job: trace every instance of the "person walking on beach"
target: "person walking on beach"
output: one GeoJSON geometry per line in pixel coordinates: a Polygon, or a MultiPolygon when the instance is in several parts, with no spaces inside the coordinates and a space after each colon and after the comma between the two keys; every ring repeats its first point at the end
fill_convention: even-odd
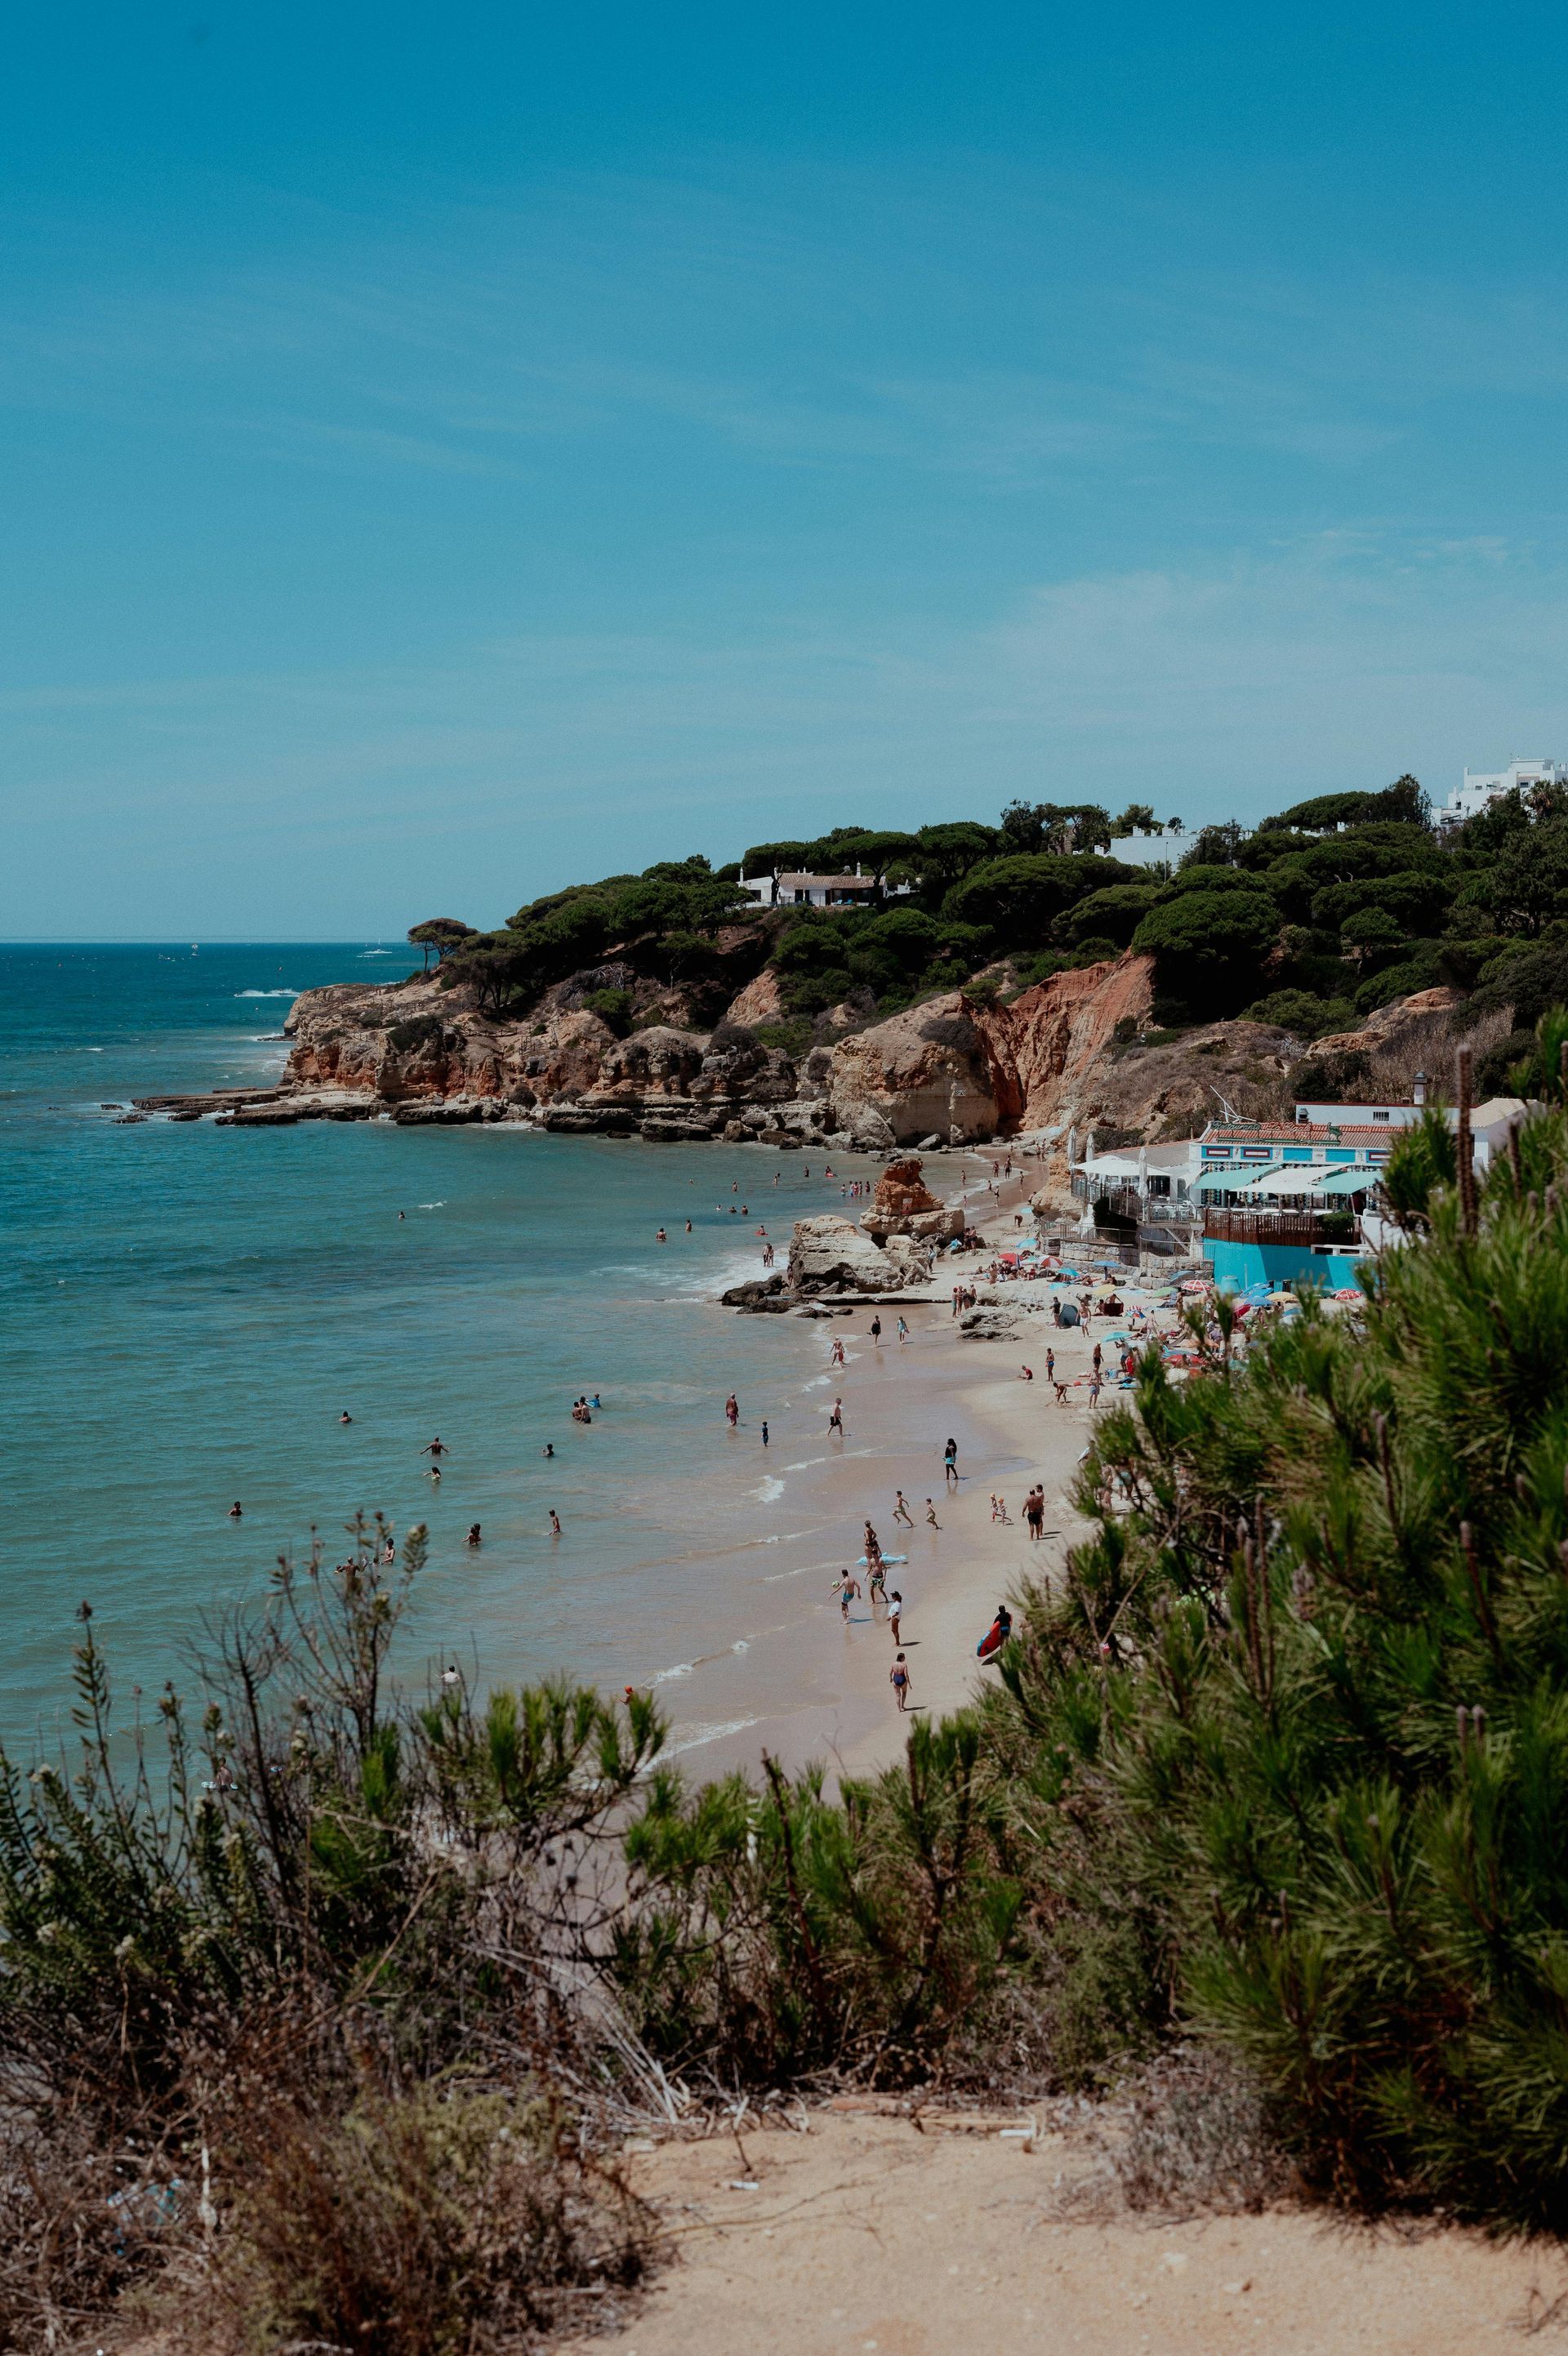
{"type": "Polygon", "coordinates": [[[910,1689],[910,1679],[904,1652],[899,1651],[889,1673],[889,1679],[895,1692],[898,1710],[901,1714],[905,1712],[910,1689]]]}
{"type": "Polygon", "coordinates": [[[1026,1517],[1031,1541],[1037,1542],[1043,1538],[1044,1502],[1043,1488],[1038,1483],[1029,1493],[1026,1505],[1026,1517]]]}
{"type": "Polygon", "coordinates": [[[738,1402],[735,1394],[731,1393],[726,1399],[725,1408],[725,1418],[731,1429],[735,1429],[738,1423],[738,1402]]]}
{"type": "Polygon", "coordinates": [[[944,1472],[946,1480],[949,1484],[956,1486],[958,1480],[957,1461],[958,1451],[956,1439],[949,1438],[944,1451],[944,1472]]]}
{"type": "Polygon", "coordinates": [[[940,1530],[941,1526],[936,1515],[933,1498],[928,1496],[926,1503],[926,1514],[925,1518],[928,1526],[936,1530],[940,1530]]]}
{"type": "Polygon", "coordinates": [[[828,1427],[830,1433],[836,1431],[841,1438],[843,1436],[843,1423],[842,1410],[842,1399],[836,1397],[829,1417],[828,1427]]]}
{"type": "Polygon", "coordinates": [[[879,1314],[874,1314],[870,1328],[870,1333],[875,1344],[879,1345],[880,1342],[882,1330],[881,1322],[879,1314]]]}
{"type": "Polygon", "coordinates": [[[901,1313],[897,1320],[897,1341],[902,1344],[908,1342],[909,1334],[909,1329],[906,1319],[901,1313]]]}
{"type": "Polygon", "coordinates": [[[832,1344],[830,1363],[840,1367],[845,1364],[844,1345],[841,1337],[835,1337],[832,1344]]]}
{"type": "Polygon", "coordinates": [[[894,1511],[894,1519],[912,1528],[914,1526],[912,1517],[908,1511],[904,1493],[900,1489],[896,1492],[896,1504],[894,1511]]]}
{"type": "Polygon", "coordinates": [[[894,1590],[888,1596],[889,1630],[896,1644],[900,1642],[900,1623],[904,1604],[900,1590],[894,1590]]]}
{"type": "Polygon", "coordinates": [[[768,1420],[764,1419],[761,1425],[761,1443],[766,1449],[769,1444],[769,1432],[768,1420]]]}

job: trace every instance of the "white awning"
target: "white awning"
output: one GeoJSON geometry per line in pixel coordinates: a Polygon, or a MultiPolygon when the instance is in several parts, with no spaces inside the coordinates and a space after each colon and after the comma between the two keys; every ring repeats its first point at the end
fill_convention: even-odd
{"type": "Polygon", "coordinates": [[[1196,1182],[1199,1188],[1234,1193],[1251,1188],[1262,1182],[1273,1180],[1280,1166],[1276,1163],[1247,1167],[1201,1168],[1196,1182]]]}
{"type": "Polygon", "coordinates": [[[1297,1197],[1317,1194],[1336,1195],[1365,1191],[1375,1182],[1378,1173],[1369,1166],[1317,1163],[1289,1166],[1271,1175],[1267,1191],[1282,1196],[1297,1197]]]}

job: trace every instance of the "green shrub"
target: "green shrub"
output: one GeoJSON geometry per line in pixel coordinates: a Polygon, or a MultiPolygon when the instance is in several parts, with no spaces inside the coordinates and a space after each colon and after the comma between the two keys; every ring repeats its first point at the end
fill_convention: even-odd
{"type": "Polygon", "coordinates": [[[1353,1027],[1355,1011],[1348,1000],[1324,1001],[1303,990],[1281,990],[1255,1001],[1245,1010],[1245,1019],[1286,1029],[1304,1038],[1313,1039],[1353,1027]]]}

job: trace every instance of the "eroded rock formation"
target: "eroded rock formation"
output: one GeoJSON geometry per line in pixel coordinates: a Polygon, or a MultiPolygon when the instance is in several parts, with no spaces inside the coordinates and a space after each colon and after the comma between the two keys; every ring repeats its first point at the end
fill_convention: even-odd
{"type": "Polygon", "coordinates": [[[944,1241],[962,1235],[965,1218],[961,1206],[945,1207],[925,1185],[920,1160],[911,1158],[888,1163],[876,1186],[870,1209],[862,1219],[862,1228],[881,1244],[895,1236],[907,1236],[921,1241],[944,1241]]]}

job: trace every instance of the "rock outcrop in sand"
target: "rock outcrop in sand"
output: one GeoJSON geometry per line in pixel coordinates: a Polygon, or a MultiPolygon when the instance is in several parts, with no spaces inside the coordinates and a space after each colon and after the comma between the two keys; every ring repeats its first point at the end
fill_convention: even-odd
{"type": "Polygon", "coordinates": [[[797,1222],[789,1248],[788,1282],[791,1290],[800,1297],[847,1291],[883,1292],[925,1280],[929,1259],[914,1238],[899,1234],[890,1237],[885,1248],[848,1219],[828,1215],[797,1222]]]}
{"type": "Polygon", "coordinates": [[[898,1234],[921,1240],[944,1241],[962,1235],[965,1222],[961,1206],[945,1207],[923,1183],[921,1161],[914,1158],[890,1162],[878,1182],[870,1208],[861,1220],[862,1228],[881,1244],[898,1234]]]}

